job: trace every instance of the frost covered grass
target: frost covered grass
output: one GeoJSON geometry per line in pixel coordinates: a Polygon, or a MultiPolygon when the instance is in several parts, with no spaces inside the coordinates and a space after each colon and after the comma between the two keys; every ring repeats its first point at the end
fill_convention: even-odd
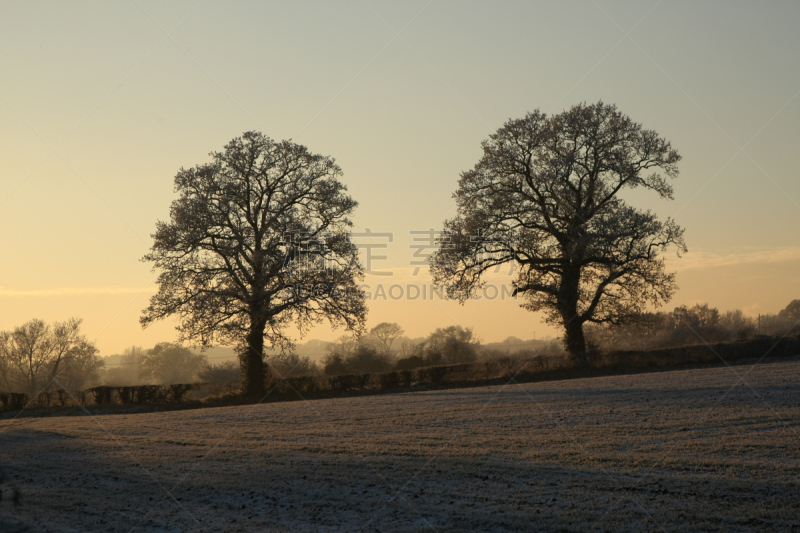
{"type": "Polygon", "coordinates": [[[80,417],[30,418],[0,421],[0,460],[24,495],[19,509],[0,503],[0,530],[29,525],[29,531],[396,531],[657,530],[786,530],[800,527],[800,359],[752,366],[724,367],[502,386],[155,413],[80,417]]]}

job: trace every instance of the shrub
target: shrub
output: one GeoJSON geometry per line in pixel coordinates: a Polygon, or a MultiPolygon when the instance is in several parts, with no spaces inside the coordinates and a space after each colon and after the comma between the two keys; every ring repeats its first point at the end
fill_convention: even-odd
{"type": "Polygon", "coordinates": [[[182,384],[172,384],[168,386],[170,393],[170,399],[175,402],[179,403],[182,402],[184,397],[188,392],[197,388],[196,384],[187,383],[182,384]]]}
{"type": "Polygon", "coordinates": [[[99,386],[88,389],[88,392],[92,393],[94,400],[95,405],[104,405],[112,403],[112,394],[114,390],[114,387],[106,386],[99,386]]]}
{"type": "Polygon", "coordinates": [[[333,376],[328,379],[332,390],[344,392],[354,390],[365,390],[371,377],[370,374],[353,374],[349,375],[345,375],[333,376]]]}
{"type": "Polygon", "coordinates": [[[0,403],[2,403],[3,410],[20,410],[25,408],[29,400],[28,395],[24,393],[13,393],[0,393],[0,403]]]}
{"type": "Polygon", "coordinates": [[[395,368],[398,370],[404,371],[413,370],[420,367],[425,366],[425,360],[421,357],[417,355],[416,355],[400,359],[396,361],[395,368]]]}
{"type": "Polygon", "coordinates": [[[47,391],[41,391],[37,396],[36,405],[40,407],[51,407],[51,394],[47,391]]]}
{"type": "Polygon", "coordinates": [[[60,406],[66,406],[70,403],[72,403],[71,400],[74,394],[71,393],[63,389],[59,389],[54,392],[57,394],[58,402],[60,406]]]}
{"type": "Polygon", "coordinates": [[[392,360],[389,354],[381,352],[372,346],[365,344],[357,344],[351,352],[344,355],[338,351],[334,351],[328,354],[324,360],[324,373],[331,376],[343,375],[364,374],[384,372],[392,369],[392,360]]]}
{"type": "Polygon", "coordinates": [[[140,404],[163,401],[166,399],[162,387],[158,385],[141,385],[133,387],[135,394],[135,403],[140,404]]]}
{"type": "Polygon", "coordinates": [[[416,370],[416,381],[424,383],[429,383],[438,384],[442,382],[448,371],[448,366],[434,366],[421,368],[416,370]]]}
{"type": "Polygon", "coordinates": [[[134,399],[135,387],[130,387],[122,386],[120,387],[116,387],[117,395],[121,403],[126,404],[133,403],[134,399]]]}
{"type": "Polygon", "coordinates": [[[395,371],[391,371],[393,372],[388,372],[377,374],[378,387],[382,390],[390,389],[399,387],[401,382],[401,378],[399,372],[395,371]]]}
{"type": "Polygon", "coordinates": [[[311,375],[304,376],[299,376],[287,378],[287,381],[296,392],[300,393],[311,393],[318,392],[324,389],[323,382],[319,376],[311,375]]]}
{"type": "Polygon", "coordinates": [[[241,372],[238,364],[232,361],[228,361],[217,365],[206,365],[198,374],[198,378],[203,384],[203,390],[213,395],[227,395],[234,394],[240,391],[241,383],[241,372]]]}
{"type": "Polygon", "coordinates": [[[397,373],[399,377],[399,386],[408,387],[412,385],[413,379],[413,372],[410,370],[398,370],[397,373]]]}

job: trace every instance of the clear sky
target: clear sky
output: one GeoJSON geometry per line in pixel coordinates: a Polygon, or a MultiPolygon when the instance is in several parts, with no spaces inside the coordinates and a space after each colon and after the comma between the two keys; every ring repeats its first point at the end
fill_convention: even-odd
{"type": "MultiPolygon", "coordinates": [[[[800,183],[796,161],[800,130],[800,2],[595,2],[471,1],[167,2],[137,0],[113,2],[0,2],[0,329],[8,329],[36,317],[50,321],[83,316],[85,332],[106,356],[133,344],[147,346],[174,338],[174,323],[166,322],[142,331],[137,320],[154,290],[154,273],[140,259],[149,248],[156,220],[167,218],[176,170],[208,161],[208,154],[247,130],[259,130],[276,139],[288,138],[337,159],[350,192],[360,204],[354,219],[356,230],[394,234],[371,267],[394,275],[366,279],[372,286],[429,282],[425,270],[413,277],[411,232],[437,228],[454,213],[453,194],[459,173],[472,167],[481,156],[480,142],[507,120],[537,108],[552,114],[580,102],[613,102],[628,116],[668,138],[683,157],[672,203],[638,190],[626,196],[636,205],[676,219],[685,229],[689,254],[671,262],[681,288],[668,307],[704,301],[723,310],[739,308],[750,314],[777,312],[800,293],[800,183]]],[[[399,322],[412,337],[455,323],[471,326],[484,341],[552,335],[557,333],[512,301],[448,302],[389,300],[370,303],[369,326],[382,321],[399,322]]],[[[309,337],[333,338],[341,334],[320,326],[309,337]]]]}

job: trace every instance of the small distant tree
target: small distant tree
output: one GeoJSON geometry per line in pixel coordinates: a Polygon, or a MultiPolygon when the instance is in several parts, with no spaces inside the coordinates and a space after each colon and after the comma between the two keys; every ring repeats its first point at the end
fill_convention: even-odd
{"type": "Polygon", "coordinates": [[[787,305],[787,307],[780,311],[778,315],[780,317],[783,319],[794,322],[796,327],[800,322],[800,299],[795,299],[787,305]]]}
{"type": "Polygon", "coordinates": [[[479,343],[474,337],[472,329],[456,325],[443,328],[438,328],[426,339],[424,347],[426,362],[430,364],[455,364],[472,362],[476,360],[479,343]]]}
{"type": "Polygon", "coordinates": [[[60,374],[71,362],[88,363],[90,367],[96,364],[94,360],[97,350],[93,343],[87,340],[80,332],[81,319],[73,318],[66,321],[49,325],[42,320],[34,319],[9,331],[0,331],[0,368],[4,373],[2,378],[5,385],[12,389],[19,389],[32,395],[44,390],[62,388],[59,378],[60,374]]]}
{"type": "Polygon", "coordinates": [[[169,384],[194,382],[197,378],[198,373],[208,364],[205,355],[197,354],[185,347],[172,343],[166,342],[158,344],[147,352],[142,361],[139,370],[139,379],[158,384],[169,384]]]}
{"type": "Polygon", "coordinates": [[[392,368],[392,357],[386,353],[380,351],[371,346],[362,344],[358,346],[352,355],[346,359],[346,362],[353,372],[361,374],[385,372],[392,368]]]}
{"type": "Polygon", "coordinates": [[[446,287],[449,296],[464,302],[485,282],[485,274],[508,262],[516,266],[514,293],[524,296],[526,310],[545,312],[545,319],[564,328],[565,347],[577,365],[587,365],[584,324],[623,324],[645,311],[648,304],[659,306],[670,299],[676,288],[674,274],[667,273],[660,253],[671,247],[684,252],[683,232],[670,218],[662,222],[651,212],[632,208],[618,195],[622,190],[636,188],[650,189],[663,198],[672,199],[672,188],[666,178],[677,177],[680,157],[669,142],[619,112],[615,106],[602,103],[578,105],[550,117],[537,110],[522,118],[509,121],[483,143],[483,156],[473,169],[462,173],[455,196],[458,208],[457,216],[445,223],[445,236],[431,262],[435,282],[446,287]]]}
{"type": "Polygon", "coordinates": [[[327,319],[333,327],[343,326],[351,330],[362,330],[366,314],[365,295],[356,282],[364,276],[356,246],[350,240],[351,216],[357,205],[338,178],[343,174],[333,158],[311,153],[306,147],[287,141],[277,142],[257,132],[249,132],[227,144],[222,152],[212,152],[213,162],[182,170],[175,176],[175,188],[180,196],[171,205],[170,221],[157,223],[152,249],[144,258],[159,272],[158,289],[141,319],[143,327],[172,315],[180,317],[180,339],[195,341],[205,348],[214,342],[238,345],[245,395],[259,399],[265,392],[264,342],[268,342],[274,347],[291,348],[292,341],[284,331],[292,323],[303,333],[312,325],[327,319]]]}
{"type": "Polygon", "coordinates": [[[146,351],[143,347],[137,346],[130,346],[124,350],[122,354],[110,356],[106,358],[118,361],[113,364],[108,364],[102,373],[101,378],[103,384],[113,386],[128,386],[142,384],[139,374],[140,366],[146,355],[146,351]]]}
{"type": "Polygon", "coordinates": [[[697,304],[691,307],[684,306],[676,307],[673,313],[677,325],[687,327],[695,330],[716,327],[719,323],[720,316],[717,308],[710,308],[708,304],[697,304]]]}
{"type": "Polygon", "coordinates": [[[105,363],[102,358],[98,356],[98,349],[93,345],[83,346],[73,351],[72,355],[68,357],[60,372],[57,377],[57,384],[58,388],[74,391],[80,391],[100,384],[100,372],[104,369],[105,363]]]}
{"type": "Polygon", "coordinates": [[[721,328],[727,332],[732,338],[739,339],[745,339],[753,335],[756,331],[756,321],[751,317],[747,316],[740,310],[728,311],[720,315],[718,323],[721,328]]]}
{"type": "Polygon", "coordinates": [[[120,358],[120,366],[127,371],[130,375],[132,383],[139,383],[139,373],[140,367],[147,354],[145,348],[138,346],[132,346],[125,349],[120,358]]]}
{"type": "Polygon", "coordinates": [[[323,370],[326,375],[333,376],[353,373],[353,369],[347,364],[343,355],[339,353],[334,352],[326,355],[323,360],[323,370]]]}
{"type": "Polygon", "coordinates": [[[369,332],[369,337],[375,341],[380,351],[387,353],[391,353],[392,346],[395,340],[400,337],[405,333],[401,326],[396,323],[383,322],[372,328],[369,332]]]}
{"type": "Polygon", "coordinates": [[[352,336],[343,336],[335,343],[329,345],[327,354],[323,361],[323,372],[328,375],[355,374],[362,374],[389,371],[393,365],[391,355],[382,351],[366,337],[360,338],[352,336]]]}

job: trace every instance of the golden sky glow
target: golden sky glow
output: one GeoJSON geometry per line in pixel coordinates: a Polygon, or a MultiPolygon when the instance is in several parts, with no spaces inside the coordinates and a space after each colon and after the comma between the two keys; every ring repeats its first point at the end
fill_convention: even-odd
{"type": "MultiPolygon", "coordinates": [[[[634,190],[624,196],[635,205],[675,219],[684,229],[689,252],[683,259],[669,258],[681,289],[668,307],[704,301],[723,310],[739,308],[750,314],[776,312],[800,295],[800,188],[796,155],[800,140],[800,4],[793,2],[429,2],[143,2],[107,3],[0,3],[0,330],[37,318],[53,321],[78,316],[103,355],[174,338],[173,323],[161,323],[142,332],[137,319],[155,289],[151,268],[139,260],[148,250],[156,220],[167,218],[176,170],[209,161],[208,153],[247,130],[258,130],[275,139],[290,138],[338,161],[351,194],[359,203],[354,230],[394,234],[373,269],[393,276],[368,276],[367,284],[429,284],[426,269],[414,276],[413,232],[437,228],[456,211],[453,194],[460,171],[470,169],[480,157],[480,142],[507,120],[537,108],[552,114],[581,101],[615,103],[622,112],[667,138],[683,156],[673,202],[658,199],[655,194],[634,190]]],[[[447,302],[387,297],[370,302],[369,326],[384,321],[399,322],[412,337],[455,323],[471,326],[484,341],[552,335],[557,333],[512,301],[447,302]]],[[[333,338],[341,334],[320,326],[308,337],[333,338]]]]}

